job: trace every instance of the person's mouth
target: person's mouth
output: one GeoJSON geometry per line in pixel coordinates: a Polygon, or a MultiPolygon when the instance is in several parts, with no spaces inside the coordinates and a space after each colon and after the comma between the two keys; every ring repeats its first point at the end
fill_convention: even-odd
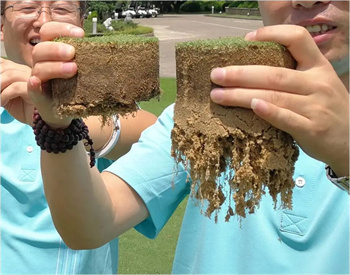
{"type": "Polygon", "coordinates": [[[33,46],[34,46],[41,42],[41,39],[39,38],[34,38],[30,40],[29,43],[33,46]]]}
{"type": "Polygon", "coordinates": [[[337,28],[337,27],[326,24],[314,24],[316,25],[311,25],[305,26],[305,27],[311,35],[313,37],[323,34],[327,33],[328,32],[337,28]]]}
{"type": "Polygon", "coordinates": [[[338,27],[336,23],[325,18],[318,17],[311,20],[307,20],[303,21],[297,23],[297,25],[304,27],[310,34],[312,37],[315,43],[319,46],[330,41],[334,36],[337,32],[338,27]]]}

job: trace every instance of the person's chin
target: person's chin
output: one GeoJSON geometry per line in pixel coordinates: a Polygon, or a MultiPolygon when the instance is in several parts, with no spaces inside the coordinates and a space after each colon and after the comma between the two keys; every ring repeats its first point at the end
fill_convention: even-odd
{"type": "Polygon", "coordinates": [[[350,73],[349,72],[349,52],[347,52],[347,53],[340,56],[339,55],[336,57],[330,60],[330,62],[335,70],[339,76],[350,73]]]}
{"type": "Polygon", "coordinates": [[[34,66],[33,65],[33,61],[31,57],[27,57],[23,59],[22,60],[21,64],[26,65],[30,67],[34,66]]]}

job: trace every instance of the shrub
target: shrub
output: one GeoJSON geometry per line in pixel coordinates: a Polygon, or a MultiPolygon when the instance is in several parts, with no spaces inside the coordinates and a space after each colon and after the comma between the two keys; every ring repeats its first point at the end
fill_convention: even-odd
{"type": "Polygon", "coordinates": [[[92,20],[92,18],[97,18],[97,11],[92,11],[91,14],[88,15],[87,20],[91,22],[92,20]]]}
{"type": "MultiPolygon", "coordinates": [[[[153,28],[144,26],[140,26],[136,23],[132,22],[124,23],[124,20],[116,20],[111,22],[113,29],[114,27],[114,31],[110,31],[106,29],[104,25],[99,23],[97,25],[97,31],[98,33],[102,33],[105,35],[109,35],[128,34],[132,34],[136,35],[153,33],[153,28]]],[[[88,36],[93,33],[92,32],[92,20],[85,20],[84,23],[84,30],[86,35],[88,36]]]]}
{"type": "Polygon", "coordinates": [[[127,29],[132,29],[137,28],[138,24],[133,22],[129,22],[125,23],[124,20],[113,20],[111,24],[114,30],[117,31],[123,31],[127,29]]]}
{"type": "Polygon", "coordinates": [[[186,2],[180,6],[179,11],[180,13],[185,12],[183,13],[190,12],[202,12],[203,10],[203,6],[202,8],[201,2],[193,1],[190,1],[186,2]]]}
{"type": "Polygon", "coordinates": [[[244,3],[246,1],[236,1],[236,0],[232,2],[227,6],[231,7],[235,7],[236,9],[239,5],[244,3]]]}
{"type": "Polygon", "coordinates": [[[221,11],[222,11],[224,3],[226,3],[223,1],[205,1],[201,2],[203,10],[206,11],[207,11],[211,12],[212,8],[213,5],[214,7],[214,11],[218,12],[221,11]]]}
{"type": "Polygon", "coordinates": [[[222,6],[222,11],[225,11],[225,9],[227,6],[228,8],[231,2],[225,2],[222,6]]]}
{"type": "Polygon", "coordinates": [[[223,6],[225,2],[226,1],[187,1],[180,6],[179,10],[180,14],[181,12],[186,13],[195,12],[193,13],[200,12],[211,12],[212,8],[213,5],[214,7],[214,11],[218,12],[223,10],[223,6]]]}
{"type": "MultiPolygon", "coordinates": [[[[88,34],[92,33],[93,29],[92,16],[91,19],[84,20],[84,30],[86,34],[88,34]]],[[[104,25],[99,23],[97,23],[97,32],[100,33],[104,32],[106,29],[104,25]]]]}
{"type": "Polygon", "coordinates": [[[239,8],[258,8],[258,2],[256,1],[248,1],[250,2],[245,2],[240,4],[238,7],[239,8]]]}
{"type": "Polygon", "coordinates": [[[258,8],[258,1],[235,1],[231,2],[228,6],[230,7],[243,8],[258,8]]]}

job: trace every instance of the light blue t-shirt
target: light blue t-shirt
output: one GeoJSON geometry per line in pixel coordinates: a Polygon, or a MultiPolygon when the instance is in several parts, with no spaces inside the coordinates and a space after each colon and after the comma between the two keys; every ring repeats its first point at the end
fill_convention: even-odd
{"type": "MultiPolygon", "coordinates": [[[[332,184],[326,177],[325,164],[311,158],[301,151],[295,167],[294,181],[298,178],[305,184],[301,187],[296,186],[293,192],[293,209],[275,209],[270,194],[264,196],[255,214],[249,214],[241,223],[233,216],[229,222],[225,222],[225,211],[219,212],[218,223],[202,215],[200,207],[195,199],[189,198],[182,225],[173,266],[173,273],[208,273],[251,274],[255,273],[266,274],[313,274],[317,273],[334,274],[349,274],[349,195],[332,184]]],[[[121,177],[132,186],[145,202],[150,213],[150,217],[135,228],[149,238],[154,238],[163,227],[178,205],[189,192],[191,181],[188,181],[188,174],[180,165],[178,171],[174,171],[175,163],[170,155],[171,143],[170,135],[173,124],[173,106],[169,106],[159,118],[157,123],[144,131],[139,142],[133,145],[131,152],[110,166],[107,170],[121,177]]],[[[227,209],[224,204],[223,209],[227,209]]]]}
{"type": "MultiPolygon", "coordinates": [[[[30,127],[17,121],[2,108],[0,108],[1,124],[0,131],[1,153],[0,157],[1,193],[1,245],[0,274],[109,274],[117,272],[118,252],[118,239],[97,249],[76,251],[68,248],[61,239],[53,224],[47,202],[44,195],[43,184],[40,169],[40,149],[35,142],[33,131],[30,127]]],[[[98,166],[106,168],[109,161],[100,159],[98,166]]]]}

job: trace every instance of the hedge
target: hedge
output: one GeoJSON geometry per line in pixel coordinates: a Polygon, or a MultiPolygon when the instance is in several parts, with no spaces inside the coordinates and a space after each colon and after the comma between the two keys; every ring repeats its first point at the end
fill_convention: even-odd
{"type": "Polygon", "coordinates": [[[212,6],[214,6],[214,11],[216,12],[223,11],[223,5],[227,2],[225,1],[187,1],[180,6],[179,11],[181,13],[194,13],[207,12],[211,12],[212,10],[212,6]]]}

